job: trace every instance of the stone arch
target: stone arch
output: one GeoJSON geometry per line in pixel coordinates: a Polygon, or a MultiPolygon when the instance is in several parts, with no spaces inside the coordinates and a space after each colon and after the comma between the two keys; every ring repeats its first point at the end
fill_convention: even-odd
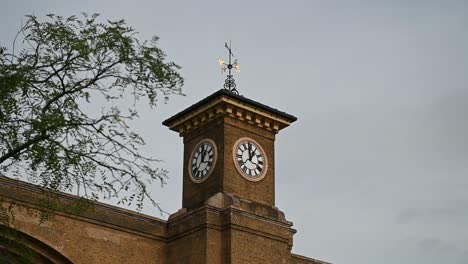
{"type": "Polygon", "coordinates": [[[53,264],[69,264],[73,263],[53,248],[33,237],[15,229],[0,224],[0,263],[22,264],[24,263],[53,264]]]}

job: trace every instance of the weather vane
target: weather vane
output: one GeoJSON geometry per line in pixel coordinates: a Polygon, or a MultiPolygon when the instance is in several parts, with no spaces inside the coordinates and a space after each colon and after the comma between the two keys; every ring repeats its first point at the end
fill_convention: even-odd
{"type": "Polygon", "coordinates": [[[239,94],[238,90],[237,92],[235,81],[231,72],[232,69],[235,68],[237,72],[240,72],[240,67],[237,61],[237,59],[235,59],[233,63],[231,61],[234,56],[231,49],[231,41],[229,44],[225,43],[225,47],[228,49],[229,53],[229,59],[227,65],[223,59],[218,60],[221,67],[221,73],[223,73],[227,70],[228,70],[228,74],[224,84],[224,88],[235,94],[239,94]]]}

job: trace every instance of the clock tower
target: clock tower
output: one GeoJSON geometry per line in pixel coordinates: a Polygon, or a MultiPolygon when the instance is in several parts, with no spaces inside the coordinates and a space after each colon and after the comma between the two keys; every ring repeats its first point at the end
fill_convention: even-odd
{"type": "Polygon", "coordinates": [[[283,213],[275,205],[275,150],[274,146],[276,134],[297,119],[293,116],[238,94],[231,70],[240,68],[236,60],[231,61],[232,55],[231,48],[226,44],[229,54],[229,62],[219,61],[223,70],[228,70],[228,75],[223,88],[166,120],[162,123],[183,137],[184,148],[183,169],[183,190],[182,209],[170,216],[167,223],[168,245],[168,263],[285,263],[297,263],[291,253],[294,230],[291,222],[287,221],[283,213]]]}
{"type": "Polygon", "coordinates": [[[178,133],[183,138],[184,146],[183,171],[183,190],[182,209],[169,217],[167,227],[169,240],[168,249],[169,263],[293,263],[291,251],[294,231],[291,222],[287,221],[283,213],[275,205],[275,150],[274,146],[276,134],[296,120],[294,116],[239,95],[231,90],[221,89],[163,122],[167,126],[178,133]]]}
{"type": "Polygon", "coordinates": [[[183,138],[184,146],[183,173],[183,208],[190,210],[197,208],[205,204],[209,198],[217,194],[230,196],[271,207],[275,207],[275,160],[274,151],[275,135],[297,119],[293,116],[237,94],[225,89],[222,89],[166,120],[162,123],[175,131],[183,138]]]}

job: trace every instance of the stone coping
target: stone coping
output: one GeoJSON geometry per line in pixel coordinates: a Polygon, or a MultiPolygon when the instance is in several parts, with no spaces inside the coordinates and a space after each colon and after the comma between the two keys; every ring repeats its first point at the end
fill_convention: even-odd
{"type": "Polygon", "coordinates": [[[333,264],[329,262],[326,262],[319,260],[307,257],[301,255],[295,254],[292,253],[291,255],[293,260],[299,261],[295,263],[298,264],[333,264]]]}
{"type": "Polygon", "coordinates": [[[36,185],[2,176],[0,176],[0,196],[10,200],[14,203],[23,204],[26,206],[39,209],[44,207],[44,201],[50,200],[59,206],[53,206],[52,210],[54,214],[62,215],[119,230],[138,234],[160,240],[164,240],[166,236],[166,221],[159,218],[143,214],[114,206],[99,202],[93,202],[90,208],[77,213],[67,212],[66,207],[74,202],[79,202],[82,198],[66,193],[49,191],[36,185]]]}

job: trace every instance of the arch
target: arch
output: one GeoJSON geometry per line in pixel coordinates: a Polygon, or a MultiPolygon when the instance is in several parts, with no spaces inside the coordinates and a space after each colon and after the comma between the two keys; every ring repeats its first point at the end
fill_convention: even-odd
{"type": "Polygon", "coordinates": [[[52,264],[70,264],[73,263],[60,253],[51,247],[37,239],[20,231],[0,224],[0,263],[4,263],[21,264],[25,263],[52,264]]]}

